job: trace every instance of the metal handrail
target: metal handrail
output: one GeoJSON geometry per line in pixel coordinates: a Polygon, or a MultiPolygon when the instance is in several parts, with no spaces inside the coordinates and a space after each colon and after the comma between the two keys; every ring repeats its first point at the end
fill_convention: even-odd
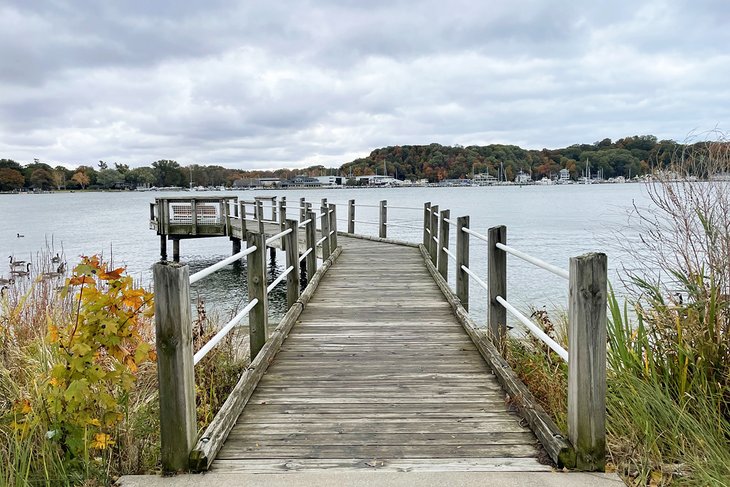
{"type": "Polygon", "coordinates": [[[298,228],[300,228],[304,227],[308,224],[312,222],[312,218],[305,220],[298,224],[298,228]]]}
{"type": "Polygon", "coordinates": [[[415,210],[413,211],[423,211],[423,208],[421,207],[412,207],[400,206],[396,206],[386,205],[387,208],[392,209],[415,210]]]}
{"type": "MultiPolygon", "coordinates": [[[[380,205],[376,205],[358,204],[353,205],[356,207],[365,207],[376,208],[380,208],[380,205]]],[[[387,205],[386,203],[386,207],[388,207],[387,205]]]]}
{"type": "Polygon", "coordinates": [[[281,273],[274,281],[267,286],[267,293],[271,292],[279,283],[283,281],[283,280],[294,268],[294,266],[289,266],[286,270],[281,273]]]}
{"type": "Polygon", "coordinates": [[[506,252],[534,265],[548,271],[565,279],[569,279],[569,272],[554,265],[545,262],[537,258],[531,256],[525,253],[501,243],[496,243],[496,247],[506,252]]]}
{"type": "Polygon", "coordinates": [[[270,238],[266,239],[265,244],[268,245],[280,239],[284,236],[292,232],[292,231],[291,227],[279,233],[274,235],[270,238]]]}
{"type": "Polygon", "coordinates": [[[328,239],[328,236],[325,236],[323,237],[317,241],[315,245],[318,246],[320,246],[324,241],[328,239]]]}
{"type": "Polygon", "coordinates": [[[387,226],[395,226],[407,228],[421,229],[422,227],[418,225],[411,225],[395,222],[385,222],[384,225],[387,226]]]}
{"type": "Polygon", "coordinates": [[[484,235],[474,231],[466,227],[462,227],[462,231],[463,231],[468,234],[473,236],[488,243],[489,241],[488,237],[484,235]]]}
{"type": "Polygon", "coordinates": [[[452,259],[455,261],[457,260],[456,257],[456,255],[451,252],[447,247],[442,247],[442,249],[446,255],[447,255],[452,259]]]}
{"type": "Polygon", "coordinates": [[[246,249],[216,263],[191,275],[189,279],[189,283],[192,284],[208,276],[226,266],[240,259],[257,250],[257,246],[253,246],[246,249]]]}
{"type": "Polygon", "coordinates": [[[488,291],[488,285],[480,278],[470,269],[462,264],[461,269],[466,273],[475,280],[476,280],[478,284],[486,290],[488,291]]]}
{"type": "Polygon", "coordinates": [[[508,312],[514,316],[530,330],[533,334],[547,345],[554,351],[567,363],[569,357],[568,352],[550,337],[541,329],[528,318],[516,309],[508,302],[500,296],[497,296],[496,299],[508,312]]]}
{"type": "Polygon", "coordinates": [[[447,218],[444,218],[443,221],[451,225],[455,225],[457,223],[447,218]]]}
{"type": "Polygon", "coordinates": [[[313,250],[312,248],[308,248],[305,252],[303,252],[301,256],[299,258],[299,262],[302,262],[313,250]]]}
{"type": "Polygon", "coordinates": [[[220,329],[216,335],[209,340],[199,351],[194,354],[193,361],[194,365],[198,363],[203,357],[219,343],[241,319],[249,313],[258,302],[259,299],[255,298],[250,301],[248,305],[241,310],[236,316],[220,329]]]}

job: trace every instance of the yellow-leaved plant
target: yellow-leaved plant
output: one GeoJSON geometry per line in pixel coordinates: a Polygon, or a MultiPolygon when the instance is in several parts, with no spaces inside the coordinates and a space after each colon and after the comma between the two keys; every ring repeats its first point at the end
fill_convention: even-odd
{"type": "Polygon", "coordinates": [[[48,387],[45,401],[52,427],[47,436],[54,441],[58,441],[69,459],[94,458],[89,453],[106,449],[114,444],[115,428],[124,417],[124,411],[136,379],[136,372],[140,364],[155,359],[154,350],[143,334],[153,312],[152,293],[135,286],[132,277],[124,274],[124,268],[112,269],[97,256],[82,257],[81,263],[74,268],[73,275],[67,279],[62,293],[73,293],[75,312],[68,323],[57,324],[49,322],[48,339],[58,357],[47,378],[48,387]]]}

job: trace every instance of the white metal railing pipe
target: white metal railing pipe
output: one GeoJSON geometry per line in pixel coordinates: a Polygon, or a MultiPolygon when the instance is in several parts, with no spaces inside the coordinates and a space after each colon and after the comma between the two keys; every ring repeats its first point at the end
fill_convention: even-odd
{"type": "Polygon", "coordinates": [[[316,245],[319,246],[329,237],[325,236],[324,236],[316,242],[316,245]]]}
{"type": "Polygon", "coordinates": [[[265,244],[268,245],[278,240],[292,232],[290,228],[279,233],[274,235],[270,238],[266,239],[265,244]]]}
{"type": "Polygon", "coordinates": [[[267,286],[267,293],[271,292],[279,283],[283,281],[286,277],[294,268],[293,266],[289,266],[285,271],[281,273],[278,277],[267,286]]]}
{"type": "Polygon", "coordinates": [[[461,269],[476,281],[480,286],[486,290],[488,290],[488,285],[477,275],[470,269],[462,264],[461,269]]]}
{"type": "Polygon", "coordinates": [[[391,209],[413,210],[416,211],[423,211],[423,208],[410,207],[402,206],[396,206],[388,205],[388,208],[391,209]]]}
{"type": "Polygon", "coordinates": [[[489,242],[488,237],[484,235],[474,231],[468,228],[462,228],[462,232],[463,231],[468,234],[473,236],[488,243],[489,242]]]}
{"type": "Polygon", "coordinates": [[[234,327],[240,322],[242,318],[246,316],[254,306],[258,303],[258,298],[253,298],[250,303],[239,312],[236,316],[220,329],[216,335],[209,340],[199,351],[194,354],[193,361],[194,365],[196,364],[226,336],[230,331],[234,327]]]}
{"type": "Polygon", "coordinates": [[[380,205],[376,205],[360,204],[356,204],[353,206],[360,207],[365,207],[376,208],[380,208],[380,205]]]}
{"type": "Polygon", "coordinates": [[[568,352],[550,337],[541,329],[527,317],[520,312],[504,299],[500,295],[495,298],[507,311],[515,317],[529,329],[531,333],[541,340],[560,356],[567,364],[568,361],[568,352]]]}
{"type": "Polygon", "coordinates": [[[300,263],[301,262],[305,260],[305,259],[313,250],[312,248],[308,248],[299,258],[300,263]]]}
{"type": "Polygon", "coordinates": [[[496,243],[496,247],[527,262],[531,263],[536,266],[566,279],[569,279],[569,272],[558,267],[531,256],[525,253],[501,243],[496,243]]]}
{"type": "Polygon", "coordinates": [[[257,246],[252,246],[225,259],[221,260],[221,261],[191,275],[189,279],[190,285],[210,275],[224,267],[248,255],[256,250],[257,246]]]}
{"type": "Polygon", "coordinates": [[[446,255],[448,255],[452,260],[456,261],[456,255],[449,250],[448,248],[444,247],[442,249],[446,255]]]}
{"type": "Polygon", "coordinates": [[[444,218],[444,221],[447,223],[451,225],[455,225],[456,223],[456,222],[451,220],[447,218],[444,218]]]}
{"type": "Polygon", "coordinates": [[[308,219],[299,223],[298,226],[299,228],[303,228],[304,227],[311,222],[312,222],[312,219],[308,219]]]}
{"type": "Polygon", "coordinates": [[[406,228],[421,229],[421,226],[417,225],[411,225],[402,223],[390,222],[386,222],[388,223],[383,223],[387,226],[393,226],[406,228]]]}

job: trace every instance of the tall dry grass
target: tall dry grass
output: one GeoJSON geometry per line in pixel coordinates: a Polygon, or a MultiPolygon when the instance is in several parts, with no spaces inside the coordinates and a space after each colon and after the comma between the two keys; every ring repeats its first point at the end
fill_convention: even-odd
{"type": "MultiPolygon", "coordinates": [[[[639,266],[623,273],[624,284],[628,291],[626,301],[620,304],[613,291],[609,297],[607,421],[609,461],[630,485],[667,485],[730,486],[730,182],[725,178],[730,172],[730,145],[722,134],[714,134],[713,140],[687,145],[675,154],[671,166],[656,174],[646,187],[651,203],[648,207],[635,207],[632,215],[634,227],[640,230],[640,241],[627,249],[639,266]]],[[[519,341],[510,346],[512,364],[525,381],[538,391],[537,397],[559,425],[564,423],[565,376],[547,349],[529,341],[519,341]]]]}

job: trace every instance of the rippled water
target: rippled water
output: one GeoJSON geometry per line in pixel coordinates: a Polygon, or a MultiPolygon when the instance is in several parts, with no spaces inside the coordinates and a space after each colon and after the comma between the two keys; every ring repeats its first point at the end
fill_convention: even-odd
{"type": "MultiPolygon", "coordinates": [[[[302,196],[318,205],[322,197],[339,204],[354,198],[358,204],[377,205],[380,200],[388,200],[389,205],[421,208],[425,200],[451,210],[451,218],[470,214],[472,229],[485,233],[488,227],[505,224],[508,228],[508,244],[558,266],[567,268],[569,257],[589,251],[607,252],[612,277],[621,265],[633,266],[617,242],[616,231],[624,231],[624,239],[636,238],[627,228],[627,213],[633,204],[646,205],[648,200],[641,184],[618,185],[518,186],[466,188],[421,188],[253,191],[197,193],[211,196],[225,194],[251,200],[255,195],[286,196],[290,205],[295,206],[302,196]]],[[[159,258],[159,239],[149,227],[149,204],[156,197],[172,196],[177,193],[126,192],[122,193],[60,193],[31,195],[0,195],[0,255],[34,261],[38,251],[49,246],[64,254],[71,266],[82,255],[100,253],[126,267],[130,273],[147,284],[151,278],[150,266],[159,258]]],[[[567,302],[567,281],[510,257],[508,267],[508,299],[518,305],[554,308],[564,307],[567,302]]],[[[193,297],[201,296],[220,317],[230,316],[245,300],[245,266],[230,266],[193,287],[193,297]]],[[[181,240],[181,259],[191,265],[191,273],[203,268],[230,254],[231,245],[227,238],[181,240]]],[[[390,223],[421,226],[422,210],[390,209],[388,219],[390,223]]],[[[471,267],[484,276],[486,244],[471,238],[471,267]]],[[[388,237],[419,242],[422,238],[422,230],[392,225],[388,237]]],[[[473,283],[471,290],[472,312],[483,319],[485,292],[473,283]]],[[[377,208],[357,208],[356,220],[377,221],[377,208]]],[[[272,297],[271,307],[274,314],[281,313],[285,298],[281,287],[272,297]]],[[[376,225],[356,224],[356,233],[377,234],[376,225]]],[[[283,254],[269,268],[272,278],[282,270],[283,254]]],[[[347,212],[345,205],[338,207],[338,219],[345,219],[347,212]]],[[[0,276],[7,276],[8,266],[0,263],[0,276]]],[[[347,229],[343,220],[338,229],[347,229]]]]}

